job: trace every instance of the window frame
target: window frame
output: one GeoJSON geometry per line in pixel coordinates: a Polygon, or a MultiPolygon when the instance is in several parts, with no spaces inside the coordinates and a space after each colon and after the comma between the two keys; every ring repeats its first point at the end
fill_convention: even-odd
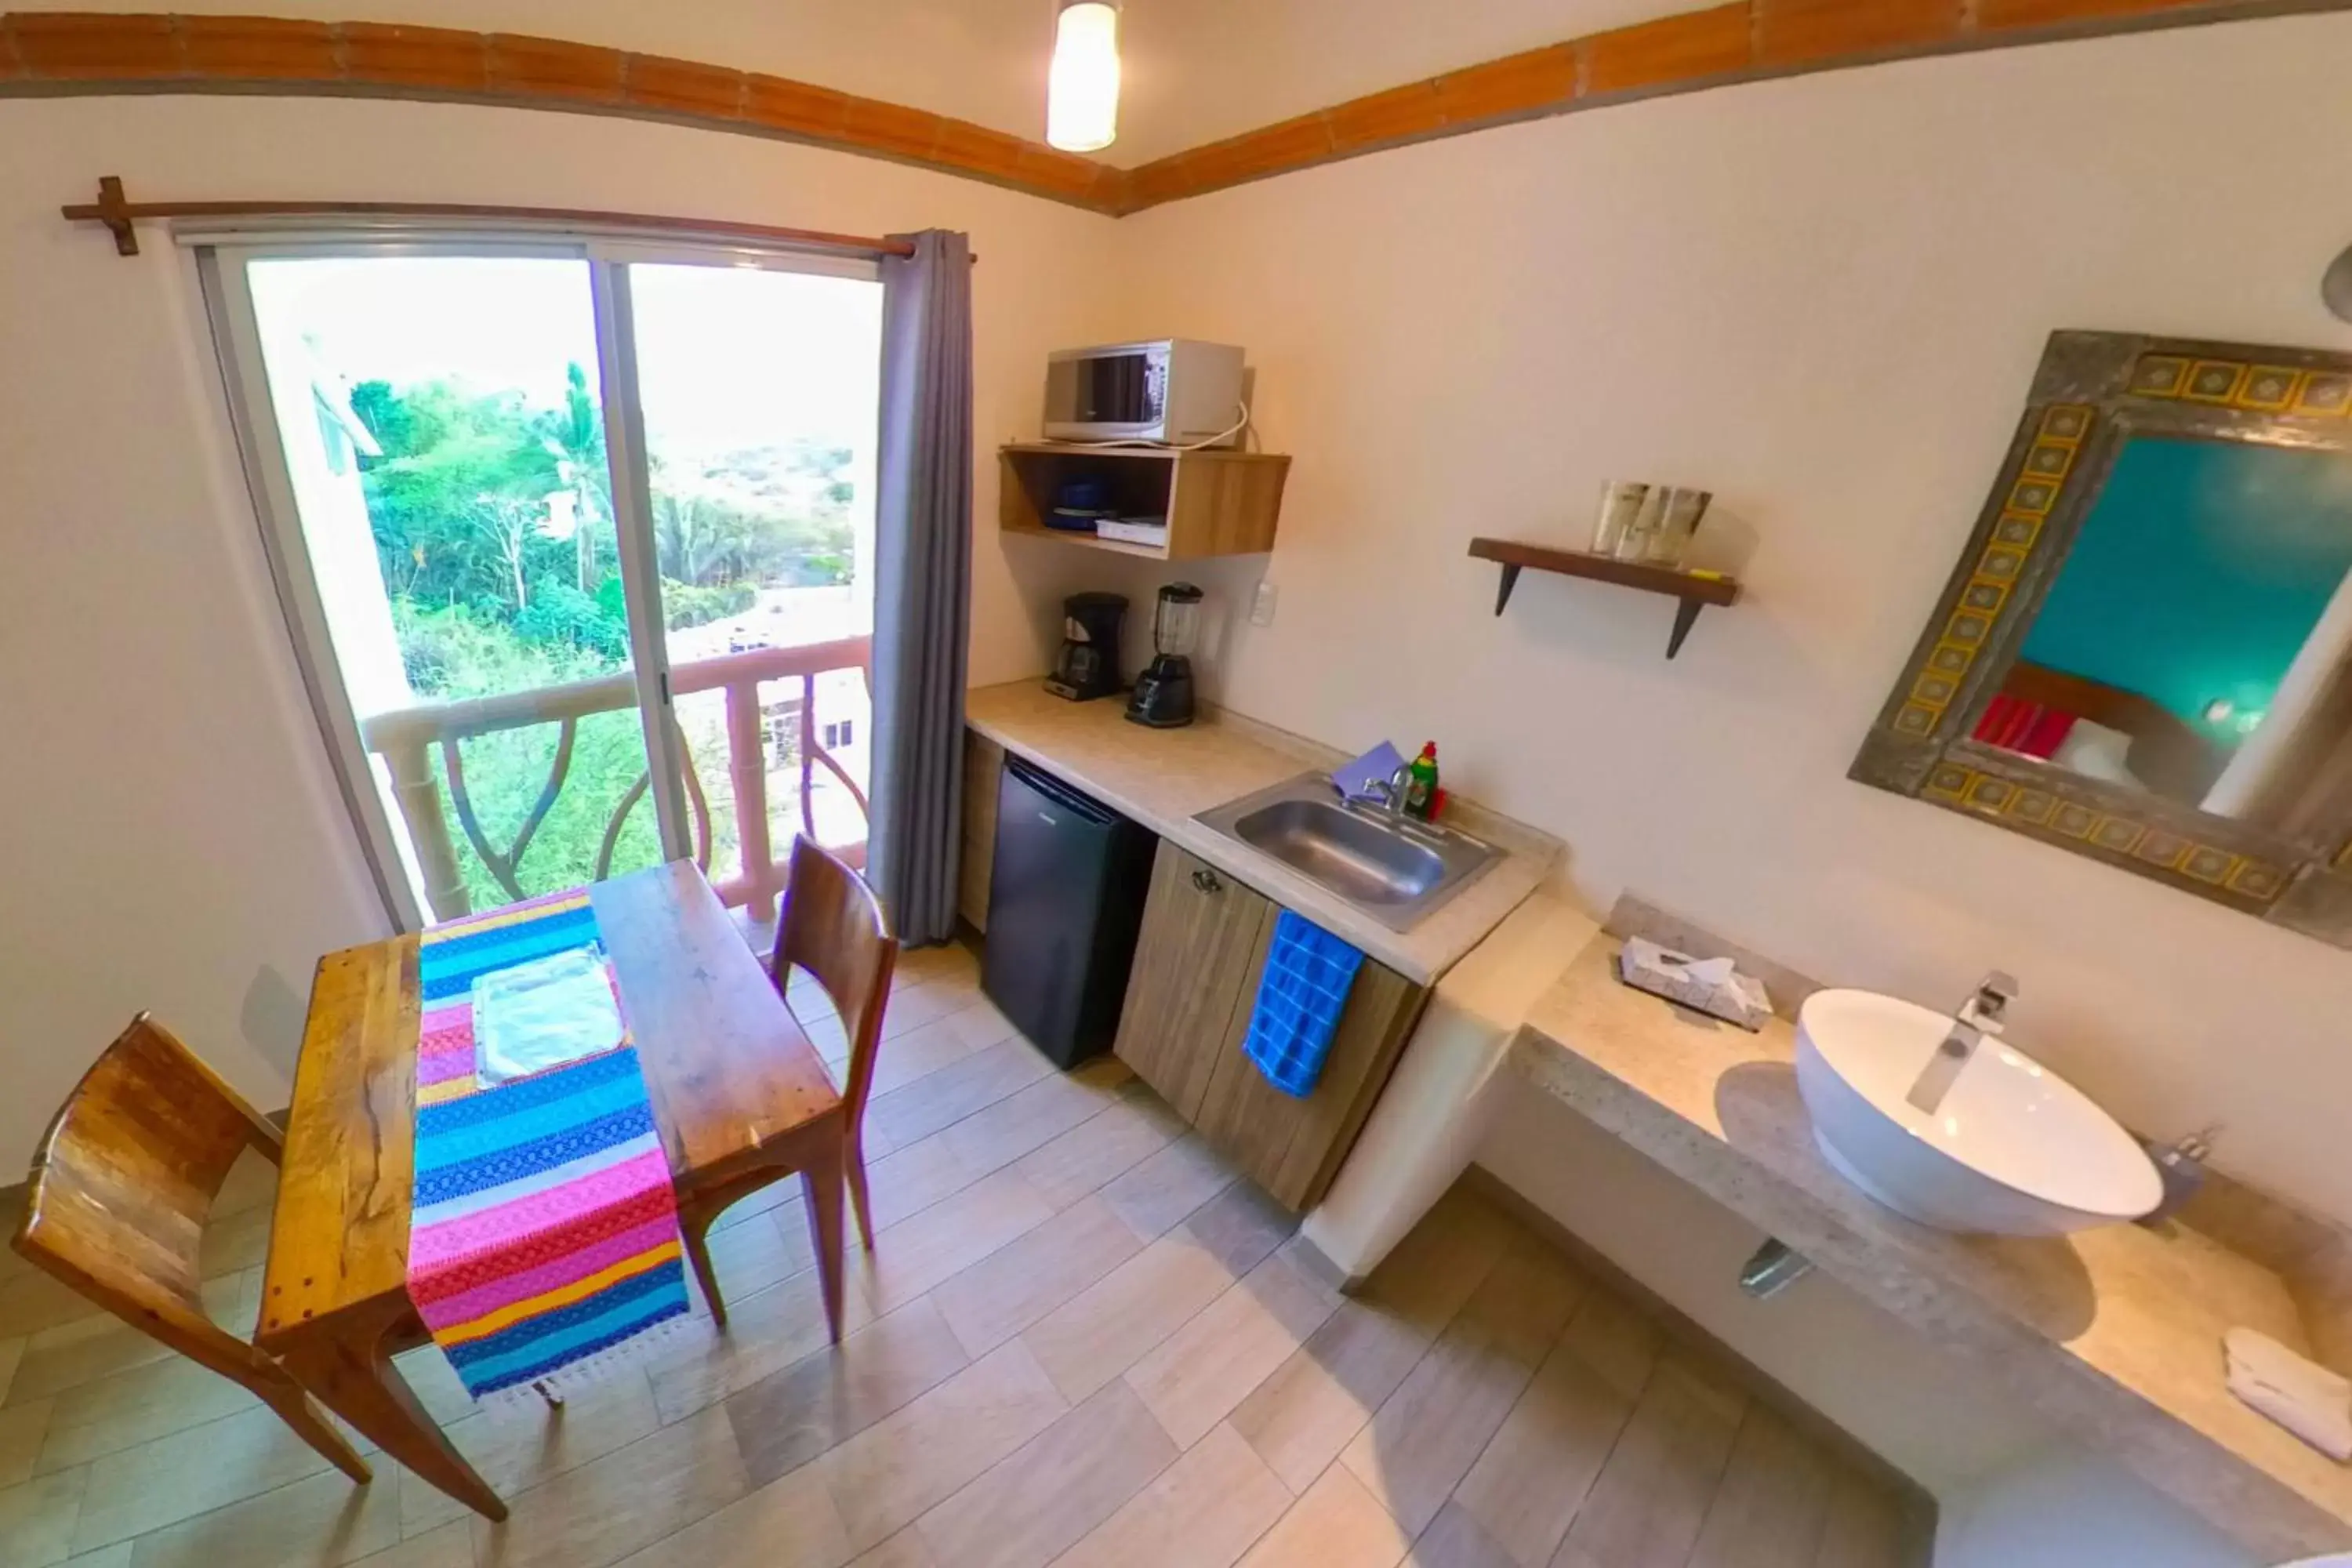
{"type": "Polygon", "coordinates": [[[247,267],[259,260],[428,256],[577,259],[588,265],[610,479],[631,637],[631,656],[662,855],[671,862],[693,857],[693,828],[673,707],[636,360],[629,269],[635,265],[741,267],[882,282],[879,257],[725,239],[647,238],[626,230],[442,221],[421,224],[258,218],[233,222],[178,220],[172,234],[194,270],[227,421],[293,658],[341,795],[386,915],[399,931],[422,931],[429,921],[416,893],[416,867],[383,800],[339,667],[303,532],[286,452],[272,406],[247,267]]]}

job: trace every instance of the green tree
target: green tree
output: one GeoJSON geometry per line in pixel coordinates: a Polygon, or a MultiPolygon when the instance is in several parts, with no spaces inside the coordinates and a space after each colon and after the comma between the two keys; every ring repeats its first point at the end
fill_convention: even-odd
{"type": "Polygon", "coordinates": [[[529,605],[515,617],[514,634],[526,642],[563,645],[580,652],[594,655],[614,665],[625,661],[629,651],[625,616],[610,614],[598,599],[559,579],[542,582],[529,605]]]}
{"type": "MultiPolygon", "coordinates": [[[[395,624],[413,684],[421,694],[444,701],[563,684],[607,674],[605,658],[561,637],[529,641],[514,629],[465,607],[422,609],[395,601],[395,624]]],[[[525,854],[518,876],[527,893],[547,892],[585,882],[593,878],[610,816],[647,765],[641,729],[634,706],[580,719],[564,786],[525,854]]],[[[550,723],[483,734],[459,743],[467,793],[486,838],[499,851],[508,848],[549,776],[559,738],[559,726],[550,723]]],[[[612,865],[624,869],[655,863],[659,858],[653,808],[642,801],[624,821],[612,865]]],[[[460,871],[476,909],[495,908],[510,898],[456,826],[453,805],[449,809],[460,871]]],[[[542,616],[577,592],[560,580],[541,583],[530,615],[542,616]]],[[[723,742],[700,733],[693,739],[698,756],[723,758],[723,742]]],[[[446,803],[454,799],[436,748],[434,766],[446,803]]],[[[732,823],[728,822],[722,845],[732,850],[732,823]]]]}
{"type": "MultiPolygon", "coordinates": [[[[533,405],[516,390],[486,393],[446,380],[399,386],[374,380],[354,386],[350,402],[382,451],[362,462],[362,482],[410,685],[421,697],[446,700],[559,685],[612,674],[628,658],[627,617],[621,581],[597,550],[613,520],[603,421],[584,368],[572,364],[559,405],[533,405]],[[576,529],[554,538],[549,497],[569,496],[576,529]]],[[[654,465],[652,502],[666,622],[673,628],[700,625],[751,610],[762,583],[847,583],[852,548],[850,452],[807,441],[654,465]]],[[[646,767],[639,718],[631,707],[581,720],[564,786],[531,843],[519,874],[526,892],[550,891],[593,877],[612,815],[646,767]]],[[[551,723],[481,735],[462,742],[464,772],[477,819],[494,848],[507,847],[547,782],[560,730],[551,723]]],[[[727,747],[723,707],[710,695],[679,704],[678,719],[708,782],[723,779],[727,747]]],[[[656,858],[652,807],[641,800],[618,831],[614,866],[626,868],[656,858]]],[[[462,834],[457,835],[460,869],[478,908],[508,897],[462,834]]],[[[731,806],[722,787],[711,798],[717,864],[726,868],[737,847],[731,806]]]]}
{"type": "Polygon", "coordinates": [[[695,489],[674,482],[656,470],[651,500],[658,569],[665,579],[694,584],[716,579],[724,544],[725,525],[710,499],[695,489]]]}
{"type": "Polygon", "coordinates": [[[349,399],[351,407],[373,435],[383,452],[389,456],[407,455],[415,446],[413,416],[404,400],[383,380],[369,380],[352,386],[349,399]]]}
{"type": "Polygon", "coordinates": [[[450,605],[490,597],[519,612],[529,603],[530,585],[530,559],[535,525],[548,514],[544,497],[564,487],[558,463],[519,392],[480,395],[443,381],[401,391],[367,382],[355,389],[353,403],[384,452],[363,466],[363,489],[388,586],[421,602],[450,605]]]}
{"type": "Polygon", "coordinates": [[[581,593],[593,593],[602,574],[596,557],[596,543],[611,519],[610,482],[602,416],[588,388],[584,368],[575,362],[568,364],[564,408],[549,413],[541,421],[542,437],[557,460],[558,475],[574,496],[576,581],[581,593]]]}
{"type": "Polygon", "coordinates": [[[778,580],[803,584],[847,582],[853,530],[845,514],[810,516],[774,496],[759,493],[727,476],[708,474],[687,479],[656,466],[652,498],[657,556],[664,577],[698,585],[778,580]]]}

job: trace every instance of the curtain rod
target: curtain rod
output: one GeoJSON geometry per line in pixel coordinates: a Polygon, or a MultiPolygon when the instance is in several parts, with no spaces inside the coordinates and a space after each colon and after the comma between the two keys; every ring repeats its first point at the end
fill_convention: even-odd
{"type": "Polygon", "coordinates": [[[105,176],[100,182],[99,200],[93,204],[68,204],[59,210],[68,221],[102,223],[113,235],[120,256],[140,254],[134,224],[142,219],[335,216],[339,217],[450,219],[614,228],[706,238],[727,238],[856,255],[910,257],[916,252],[912,242],[745,223],[580,209],[453,204],[379,202],[128,202],[120,177],[105,176]]]}

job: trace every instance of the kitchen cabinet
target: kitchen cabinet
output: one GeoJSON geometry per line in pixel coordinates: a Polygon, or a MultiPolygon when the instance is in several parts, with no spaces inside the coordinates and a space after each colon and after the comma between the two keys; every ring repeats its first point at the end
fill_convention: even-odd
{"type": "Polygon", "coordinates": [[[965,730],[958,912],[976,930],[985,932],[992,864],[999,780],[1004,749],[976,730],[965,730]]]}
{"type": "Polygon", "coordinates": [[[1223,1044],[1237,1046],[1247,1021],[1241,996],[1245,985],[1253,992],[1273,922],[1273,904],[1163,840],[1159,847],[1114,1051],[1188,1121],[1196,1125],[1223,1044]]]}
{"type": "Polygon", "coordinates": [[[1426,990],[1368,959],[1358,974],[1318,1084],[1309,1097],[1297,1099],[1274,1089],[1241,1052],[1279,910],[1270,900],[1164,840],[1159,848],[1115,1052],[1211,1143],[1275,1198],[1295,1210],[1310,1206],[1328,1188],[1381,1091],[1426,999],[1426,990]]]}

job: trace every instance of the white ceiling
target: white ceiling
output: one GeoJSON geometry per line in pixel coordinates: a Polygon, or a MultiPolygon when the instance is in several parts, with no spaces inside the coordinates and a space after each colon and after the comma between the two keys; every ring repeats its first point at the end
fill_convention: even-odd
{"type": "MultiPolygon", "coordinates": [[[[1053,0],[677,0],[656,5],[638,0],[175,0],[180,12],[370,20],[544,36],[772,72],[962,118],[1029,138],[1043,139],[1045,68],[1055,6],[1053,0]]],[[[1128,84],[1120,139],[1104,158],[1128,167],[1356,95],[1586,32],[1683,8],[1690,0],[1124,0],[1128,84]]],[[[79,0],[84,9],[153,10],[152,0],[79,0]]]]}

